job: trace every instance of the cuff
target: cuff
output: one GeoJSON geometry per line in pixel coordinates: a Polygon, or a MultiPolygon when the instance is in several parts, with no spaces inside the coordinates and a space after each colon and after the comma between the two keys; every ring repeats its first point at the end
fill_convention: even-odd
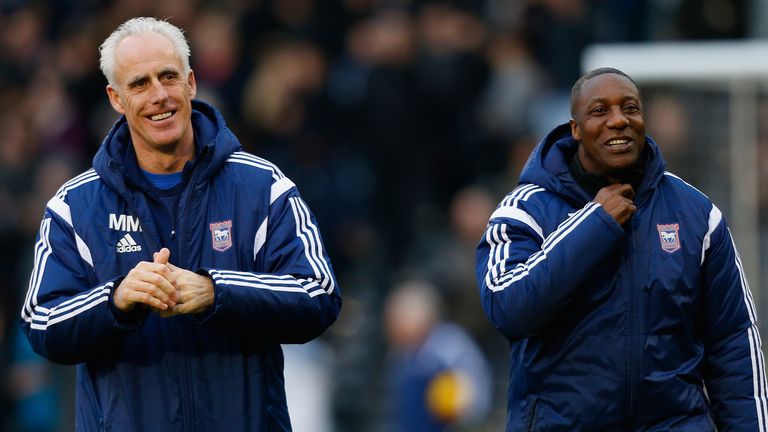
{"type": "Polygon", "coordinates": [[[120,277],[114,281],[114,287],[115,287],[109,297],[109,307],[114,318],[113,322],[116,327],[129,330],[134,330],[140,326],[149,314],[149,309],[145,307],[137,306],[129,312],[120,311],[114,304],[114,294],[124,277],[120,277]]]}
{"type": "Polygon", "coordinates": [[[202,268],[195,271],[195,273],[208,277],[211,280],[214,292],[214,296],[213,305],[206,311],[195,314],[195,320],[200,323],[203,323],[213,319],[221,308],[221,301],[222,299],[220,286],[219,288],[210,273],[210,269],[202,268]]]}

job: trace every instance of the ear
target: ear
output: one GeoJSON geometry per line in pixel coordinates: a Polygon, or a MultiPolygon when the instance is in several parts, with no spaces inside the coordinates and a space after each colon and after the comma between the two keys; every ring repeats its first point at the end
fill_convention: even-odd
{"type": "Polygon", "coordinates": [[[114,110],[121,114],[125,114],[125,110],[117,90],[110,85],[107,85],[106,89],[108,96],[109,101],[112,106],[114,110]]]}
{"type": "Polygon", "coordinates": [[[191,69],[188,76],[188,83],[190,90],[190,99],[194,99],[196,95],[196,82],[195,78],[194,73],[191,69]]]}
{"type": "Polygon", "coordinates": [[[576,141],[580,141],[581,139],[580,133],[578,125],[576,121],[572,116],[569,121],[569,122],[571,129],[571,133],[573,137],[576,141]]]}

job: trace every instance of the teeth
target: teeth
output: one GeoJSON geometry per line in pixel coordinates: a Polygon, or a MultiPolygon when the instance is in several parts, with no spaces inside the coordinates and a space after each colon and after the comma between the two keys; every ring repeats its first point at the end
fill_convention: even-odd
{"type": "Polygon", "coordinates": [[[151,120],[156,121],[164,119],[169,117],[173,114],[170,112],[165,112],[167,113],[158,114],[151,116],[151,120]]]}
{"type": "Polygon", "coordinates": [[[629,141],[625,139],[615,139],[608,142],[608,145],[612,146],[619,145],[623,145],[627,143],[629,141]]]}

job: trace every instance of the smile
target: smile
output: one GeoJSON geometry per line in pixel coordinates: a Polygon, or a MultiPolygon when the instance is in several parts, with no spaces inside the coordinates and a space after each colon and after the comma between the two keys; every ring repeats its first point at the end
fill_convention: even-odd
{"type": "Polygon", "coordinates": [[[159,121],[168,118],[173,115],[173,114],[174,113],[171,111],[167,112],[153,115],[149,117],[152,121],[159,121]]]}
{"type": "Polygon", "coordinates": [[[609,141],[608,141],[607,145],[610,147],[616,147],[625,145],[630,142],[629,141],[628,139],[622,139],[613,139],[609,141]]]}

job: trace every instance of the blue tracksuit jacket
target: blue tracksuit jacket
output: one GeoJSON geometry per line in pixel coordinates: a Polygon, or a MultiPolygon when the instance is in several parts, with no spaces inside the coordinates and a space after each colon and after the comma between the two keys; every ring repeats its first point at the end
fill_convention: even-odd
{"type": "Polygon", "coordinates": [[[187,165],[175,223],[178,248],[171,253],[171,264],[210,275],[215,283],[215,304],[207,313],[163,318],[138,307],[126,315],[115,308],[111,296],[116,285],[139,261],[151,261],[160,237],[149,210],[148,183],[139,172],[124,117],[115,124],[96,155],[93,168],[64,184],[47,205],[35,248],[34,267],[20,320],[35,351],[56,363],[77,364],[77,429],[86,431],[290,431],[284,388],[281,343],[301,343],[315,338],[335,321],[341,306],[340,293],[316,223],[292,182],[272,163],[242,151],[240,145],[217,111],[202,102],[193,101],[193,126],[199,149],[196,159],[187,165]]]}
{"type": "Polygon", "coordinates": [[[522,171],[520,185],[503,199],[491,217],[484,239],[478,247],[477,272],[484,313],[511,344],[507,431],[722,431],[765,431],[768,418],[765,375],[754,306],[729,230],[719,210],[701,192],[664,170],[665,165],[656,145],[650,138],[644,177],[634,198],[637,209],[630,222],[622,227],[576,183],[567,166],[577,147],[567,123],[553,130],[536,148],[522,171]]]}

